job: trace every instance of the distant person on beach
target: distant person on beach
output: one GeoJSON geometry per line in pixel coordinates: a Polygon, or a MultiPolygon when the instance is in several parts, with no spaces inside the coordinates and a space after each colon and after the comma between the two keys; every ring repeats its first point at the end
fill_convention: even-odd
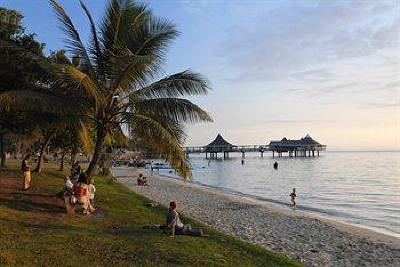
{"type": "Polygon", "coordinates": [[[274,169],[276,169],[277,171],[278,167],[278,162],[275,162],[273,165],[274,169]]]}
{"type": "Polygon", "coordinates": [[[21,169],[23,173],[23,185],[22,190],[26,191],[27,190],[30,188],[31,182],[31,167],[29,163],[31,156],[30,154],[27,154],[24,158],[21,164],[21,169]]]}
{"type": "Polygon", "coordinates": [[[202,236],[203,232],[201,228],[196,229],[192,229],[190,225],[184,225],[181,221],[179,217],[179,215],[177,211],[177,206],[176,202],[170,202],[169,211],[168,209],[166,224],[167,227],[170,231],[171,237],[175,237],[175,234],[184,235],[202,236]]]}
{"type": "Polygon", "coordinates": [[[137,179],[137,184],[138,186],[142,185],[143,181],[143,174],[140,173],[137,179]]]}
{"type": "Polygon", "coordinates": [[[296,188],[293,188],[293,192],[289,195],[291,198],[291,200],[293,207],[296,207],[296,196],[297,198],[296,192],[296,188]]]}
{"type": "Polygon", "coordinates": [[[139,177],[137,179],[137,185],[140,186],[146,186],[148,185],[147,178],[142,175],[144,174],[139,174],[139,177]]]}
{"type": "Polygon", "coordinates": [[[245,161],[243,158],[241,161],[242,166],[243,164],[244,166],[245,161]]]}

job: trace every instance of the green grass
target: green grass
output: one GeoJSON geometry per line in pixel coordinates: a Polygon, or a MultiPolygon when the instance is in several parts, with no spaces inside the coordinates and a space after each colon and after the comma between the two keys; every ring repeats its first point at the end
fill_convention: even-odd
{"type": "Polygon", "coordinates": [[[0,199],[0,265],[82,266],[87,264],[109,266],[274,266],[298,266],[298,264],[281,255],[270,252],[258,246],[243,242],[215,231],[187,217],[182,218],[185,223],[205,228],[208,237],[177,236],[173,238],[156,230],[144,229],[144,225],[164,223],[166,207],[151,208],[146,206],[149,200],[128,190],[108,177],[96,177],[97,194],[96,199],[97,206],[106,211],[104,216],[85,217],[78,215],[69,217],[65,215],[62,202],[50,197],[62,188],[63,182],[61,174],[53,166],[41,175],[33,175],[33,189],[27,193],[18,191],[16,186],[3,186],[5,180],[20,179],[20,173],[15,162],[9,162],[10,168],[0,171],[0,199]]]}

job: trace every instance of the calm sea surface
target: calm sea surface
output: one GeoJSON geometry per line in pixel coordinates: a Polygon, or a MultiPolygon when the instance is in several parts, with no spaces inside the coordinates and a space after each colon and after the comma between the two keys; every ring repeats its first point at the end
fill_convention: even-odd
{"type": "MultiPolygon", "coordinates": [[[[321,157],[309,158],[273,158],[267,153],[262,159],[258,153],[246,153],[245,164],[241,165],[241,154],[231,154],[231,158],[227,160],[208,160],[202,155],[190,155],[193,171],[193,182],[215,187],[225,191],[253,196],[261,200],[270,201],[281,204],[291,203],[289,195],[294,186],[297,190],[299,209],[341,221],[366,227],[395,236],[400,237],[400,152],[324,152],[321,157]],[[279,164],[279,169],[275,170],[272,165],[276,160],[279,164]]],[[[174,176],[167,170],[160,170],[160,174],[174,176]]]]}

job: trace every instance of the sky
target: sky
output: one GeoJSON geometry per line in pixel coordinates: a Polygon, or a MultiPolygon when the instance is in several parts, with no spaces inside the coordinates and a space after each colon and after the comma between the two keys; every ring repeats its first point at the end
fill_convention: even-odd
{"type": "MultiPolygon", "coordinates": [[[[400,150],[400,0],[344,1],[293,0],[289,1],[267,0],[186,0],[155,0],[146,2],[156,15],[174,22],[181,34],[170,46],[164,70],[165,75],[188,69],[201,73],[210,81],[212,89],[207,96],[189,98],[210,113],[214,122],[187,126],[188,138],[186,144],[190,146],[204,145],[212,141],[219,132],[230,142],[237,145],[266,144],[271,140],[278,140],[282,138],[297,139],[309,134],[315,139],[328,146],[328,150],[400,150]]],[[[40,41],[46,44],[46,51],[64,48],[63,34],[57,27],[57,19],[46,0],[0,0],[0,6],[15,9],[22,12],[27,30],[36,33],[40,41]]],[[[89,30],[86,19],[76,0],[59,0],[81,33],[82,39],[87,40],[89,30]]],[[[95,20],[100,21],[106,5],[106,0],[85,0],[95,20]]]]}

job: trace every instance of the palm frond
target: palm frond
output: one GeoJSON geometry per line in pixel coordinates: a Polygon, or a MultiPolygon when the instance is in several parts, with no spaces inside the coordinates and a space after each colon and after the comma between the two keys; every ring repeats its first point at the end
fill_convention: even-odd
{"type": "Polygon", "coordinates": [[[70,66],[66,65],[65,67],[64,65],[65,73],[65,77],[64,81],[69,82],[68,86],[73,88],[74,86],[77,88],[82,89],[85,91],[85,95],[94,100],[95,105],[96,103],[96,108],[100,105],[102,104],[102,98],[96,85],[88,75],[82,72],[78,69],[72,66],[70,66]]]}
{"type": "Polygon", "coordinates": [[[118,38],[118,44],[114,46],[113,54],[110,58],[112,68],[110,69],[113,75],[115,81],[113,87],[115,89],[121,89],[125,91],[133,87],[142,87],[159,74],[166,50],[170,41],[174,39],[178,34],[173,24],[167,21],[151,17],[151,12],[147,9],[146,5],[138,5],[126,2],[122,9],[121,18],[119,25],[118,38]]]}
{"type": "Polygon", "coordinates": [[[182,177],[187,178],[191,178],[190,166],[185,154],[177,139],[172,136],[167,129],[166,129],[157,121],[146,116],[132,113],[129,117],[129,122],[130,130],[133,135],[146,140],[152,149],[154,153],[161,157],[165,158],[170,163],[171,167],[177,171],[182,177]]]}
{"type": "Polygon", "coordinates": [[[144,56],[147,55],[151,55],[155,57],[161,61],[164,59],[165,53],[171,41],[175,39],[179,34],[174,24],[166,20],[160,19],[153,16],[148,16],[138,22],[132,30],[122,38],[126,47],[135,54],[144,56]]]}
{"type": "Polygon", "coordinates": [[[97,34],[97,30],[95,24],[91,15],[86,5],[80,0],[79,1],[81,6],[89,20],[91,31],[91,44],[89,48],[90,53],[91,55],[92,53],[95,64],[100,75],[104,75],[104,68],[102,60],[102,52],[101,48],[97,34]]]}
{"type": "Polygon", "coordinates": [[[190,95],[194,95],[207,94],[209,87],[209,83],[202,75],[187,70],[169,76],[153,83],[136,91],[133,93],[136,97],[144,99],[163,97],[181,97],[190,95]]]}
{"type": "Polygon", "coordinates": [[[110,0],[104,17],[100,27],[101,35],[100,41],[101,40],[104,50],[105,55],[103,56],[107,57],[111,55],[113,51],[113,49],[117,42],[119,26],[120,21],[121,17],[121,9],[120,0],[110,0]]]}
{"type": "Polygon", "coordinates": [[[4,91],[0,95],[0,111],[5,112],[9,112],[13,111],[18,112],[22,111],[25,112],[43,112],[55,114],[65,115],[69,115],[73,113],[78,114],[83,114],[83,108],[75,103],[71,98],[65,98],[60,95],[58,96],[45,90],[19,90],[4,91]]]}
{"type": "Polygon", "coordinates": [[[153,78],[152,73],[153,75],[154,70],[150,69],[151,67],[152,58],[150,57],[133,55],[129,53],[116,57],[109,58],[112,65],[112,69],[110,72],[110,76],[113,77],[114,82],[112,88],[117,91],[130,91],[132,88],[145,86],[149,80],[153,78]]]}
{"type": "Polygon", "coordinates": [[[202,109],[190,101],[186,99],[176,98],[157,98],[155,99],[140,100],[135,102],[133,108],[140,114],[159,114],[159,116],[163,116],[177,122],[193,123],[203,121],[208,122],[212,122],[212,119],[207,112],[202,109]]]}
{"type": "Polygon", "coordinates": [[[92,77],[95,77],[95,73],[88,54],[86,48],[82,42],[79,34],[71,20],[63,8],[54,0],[50,0],[50,2],[57,15],[58,20],[63,26],[60,27],[67,35],[66,41],[68,49],[75,55],[79,56],[80,60],[80,67],[85,71],[92,77]]]}
{"type": "Polygon", "coordinates": [[[147,18],[151,16],[151,12],[145,3],[137,3],[130,0],[125,0],[122,6],[122,11],[120,24],[119,35],[118,37],[121,42],[124,43],[126,38],[129,34],[132,29],[139,26],[143,24],[143,21],[146,21],[147,18]]]}

